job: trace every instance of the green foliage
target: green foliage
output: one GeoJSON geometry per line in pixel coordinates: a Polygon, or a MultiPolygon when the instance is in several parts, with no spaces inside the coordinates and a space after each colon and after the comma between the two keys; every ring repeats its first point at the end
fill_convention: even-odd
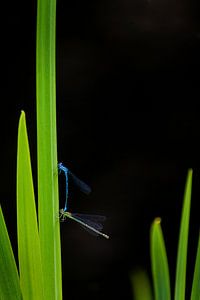
{"type": "Polygon", "coordinates": [[[174,299],[177,300],[184,300],[185,298],[186,274],[187,256],[188,234],[189,229],[190,207],[191,200],[192,184],[192,170],[189,170],[188,173],[185,190],[184,197],[182,213],[180,229],[178,248],[177,259],[176,273],[175,290],[175,294],[174,299]]]}
{"type": "Polygon", "coordinates": [[[37,131],[38,187],[39,231],[43,269],[44,291],[45,299],[62,299],[61,267],[60,231],[60,226],[58,217],[59,213],[58,193],[57,148],[56,123],[56,94],[55,61],[56,7],[56,0],[38,0],[37,29],[36,62],[37,103],[37,131]]]}
{"type": "Polygon", "coordinates": [[[191,297],[191,300],[200,300],[200,235],[199,235],[197,251],[195,267],[193,281],[191,297]]]}
{"type": "Polygon", "coordinates": [[[141,270],[137,270],[139,271],[133,272],[130,276],[131,281],[134,297],[134,299],[139,300],[151,300],[153,299],[152,294],[150,282],[148,276],[145,271],[141,270]]]}
{"type": "Polygon", "coordinates": [[[0,265],[1,269],[0,280],[0,299],[5,300],[21,300],[22,298],[21,293],[18,273],[13,253],[8,234],[3,215],[1,207],[0,208],[0,265]]]}
{"type": "Polygon", "coordinates": [[[152,271],[154,287],[155,297],[156,300],[169,300],[171,299],[170,292],[170,286],[169,273],[167,257],[166,252],[165,245],[161,228],[160,223],[161,220],[158,217],[153,223],[151,229],[151,257],[152,271]]]}
{"type": "Polygon", "coordinates": [[[19,277],[2,212],[0,208],[0,231],[1,235],[0,244],[0,262],[1,266],[0,287],[0,299],[6,300],[13,299],[47,299],[58,300],[62,298],[60,231],[58,215],[59,215],[57,164],[57,143],[56,128],[55,65],[55,46],[56,0],[38,0],[37,23],[37,55],[36,60],[37,70],[36,74],[37,90],[37,137],[38,159],[38,197],[39,219],[39,232],[38,226],[32,177],[31,163],[25,117],[25,112],[21,113],[19,124],[18,133],[17,166],[17,214],[18,248],[20,279],[19,277]]]}
{"type": "Polygon", "coordinates": [[[25,117],[24,111],[23,113],[22,111],[19,123],[18,136],[17,166],[17,221],[18,243],[19,268],[20,274],[20,282],[23,298],[24,299],[43,299],[43,282],[40,246],[36,213],[34,191],[33,186],[31,164],[28,140],[25,117]]]}
{"type": "MultiPolygon", "coordinates": [[[[164,240],[160,223],[160,219],[156,218],[151,226],[150,237],[151,258],[152,272],[154,291],[154,295],[156,300],[165,300],[171,299],[170,284],[169,272],[168,267],[167,257],[164,240]]],[[[190,208],[191,204],[192,182],[192,171],[191,168],[188,172],[185,189],[183,203],[182,213],[178,246],[177,259],[176,273],[175,288],[175,293],[174,300],[185,300],[186,278],[187,255],[188,235],[189,230],[190,208]]],[[[199,238],[196,259],[191,296],[190,300],[200,300],[200,236],[199,238]]],[[[133,287],[135,291],[144,288],[146,289],[147,281],[138,274],[139,281],[135,280],[133,287]]],[[[149,299],[151,292],[149,287],[148,289],[148,294],[145,299],[149,299]]],[[[142,298],[136,294],[135,300],[141,300],[142,298]]]]}

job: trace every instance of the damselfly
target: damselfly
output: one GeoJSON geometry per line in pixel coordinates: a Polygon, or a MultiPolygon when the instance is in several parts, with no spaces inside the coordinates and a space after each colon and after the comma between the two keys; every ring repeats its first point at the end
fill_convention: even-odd
{"type": "Polygon", "coordinates": [[[65,201],[64,212],[67,211],[68,197],[68,184],[69,176],[73,181],[74,183],[83,193],[88,194],[91,192],[91,188],[85,183],[77,177],[66,167],[61,163],[58,164],[58,169],[59,171],[64,173],[65,177],[66,185],[66,197],[65,201]]]}
{"type": "Polygon", "coordinates": [[[61,221],[65,221],[67,217],[75,221],[81,225],[83,226],[83,228],[96,235],[100,235],[107,239],[109,239],[109,236],[101,232],[101,231],[103,228],[102,222],[104,222],[106,218],[104,217],[106,216],[94,215],[81,214],[75,213],[71,213],[67,211],[64,211],[64,209],[61,209],[60,212],[60,217],[61,221]]]}
{"type": "Polygon", "coordinates": [[[107,239],[110,237],[100,231],[104,228],[103,227],[102,222],[106,220],[105,216],[94,215],[71,213],[67,211],[68,197],[68,181],[69,177],[72,178],[72,179],[75,184],[83,193],[88,194],[91,192],[91,188],[85,183],[77,177],[66,167],[61,163],[59,163],[58,166],[59,171],[64,173],[66,182],[66,196],[64,209],[60,209],[60,217],[61,221],[65,221],[67,219],[65,218],[70,218],[78,223],[91,233],[93,233],[97,235],[100,235],[107,239]]]}

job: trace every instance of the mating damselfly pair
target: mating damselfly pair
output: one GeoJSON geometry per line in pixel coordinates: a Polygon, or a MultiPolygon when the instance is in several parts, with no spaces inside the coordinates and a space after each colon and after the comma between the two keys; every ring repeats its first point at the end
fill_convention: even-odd
{"type": "Polygon", "coordinates": [[[61,163],[58,164],[58,169],[60,173],[63,172],[65,176],[66,192],[66,196],[64,209],[60,209],[60,220],[65,222],[66,218],[67,218],[71,219],[80,224],[80,225],[91,233],[102,236],[107,239],[109,239],[109,236],[101,232],[103,228],[102,222],[106,220],[105,216],[95,215],[82,214],[76,213],[72,213],[68,211],[68,190],[69,176],[73,181],[74,183],[83,193],[88,194],[91,192],[91,188],[85,183],[77,177],[66,167],[61,163]]]}

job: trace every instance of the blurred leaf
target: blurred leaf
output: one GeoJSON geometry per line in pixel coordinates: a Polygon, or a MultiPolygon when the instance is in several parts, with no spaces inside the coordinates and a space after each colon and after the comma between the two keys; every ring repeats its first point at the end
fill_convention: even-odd
{"type": "Polygon", "coordinates": [[[170,300],[171,298],[170,284],[169,273],[168,264],[165,246],[162,231],[160,224],[161,220],[158,218],[156,218],[153,223],[151,227],[150,236],[151,258],[152,271],[154,288],[155,298],[157,300],[170,300]]]}
{"type": "Polygon", "coordinates": [[[191,202],[192,182],[192,171],[191,168],[188,172],[185,189],[184,196],[181,221],[178,247],[177,260],[176,272],[175,291],[175,295],[174,299],[177,300],[185,300],[186,275],[187,256],[188,234],[189,229],[190,207],[191,202]]]}
{"type": "Polygon", "coordinates": [[[5,300],[22,299],[19,281],[19,278],[17,269],[12,249],[7,230],[2,211],[2,210],[0,206],[0,266],[1,270],[0,281],[0,299],[5,300]]]}
{"type": "Polygon", "coordinates": [[[146,272],[142,270],[138,270],[138,271],[132,273],[130,276],[132,287],[134,298],[136,300],[152,300],[152,292],[150,282],[148,276],[146,272]]]}
{"type": "Polygon", "coordinates": [[[43,299],[43,282],[40,247],[36,213],[34,191],[33,186],[31,164],[28,140],[25,117],[25,113],[22,111],[20,118],[18,132],[18,140],[17,163],[17,219],[18,241],[19,271],[20,269],[20,281],[23,299],[43,299]]]}
{"type": "Polygon", "coordinates": [[[197,251],[195,266],[193,281],[191,297],[191,300],[200,300],[200,235],[199,235],[197,251]]]}

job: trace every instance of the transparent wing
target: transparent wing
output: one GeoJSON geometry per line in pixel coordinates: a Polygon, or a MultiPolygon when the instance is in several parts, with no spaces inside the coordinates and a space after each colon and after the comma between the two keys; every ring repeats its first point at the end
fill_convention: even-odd
{"type": "Polygon", "coordinates": [[[94,235],[98,236],[99,235],[103,236],[104,238],[109,239],[109,236],[101,232],[102,228],[103,230],[103,226],[100,222],[101,219],[101,221],[105,221],[105,217],[103,216],[96,215],[92,215],[73,213],[65,212],[65,216],[66,216],[72,219],[80,224],[82,228],[83,228],[94,235]]]}
{"type": "Polygon", "coordinates": [[[90,186],[89,186],[77,177],[70,171],[71,172],[68,172],[74,183],[82,192],[86,194],[90,194],[91,193],[91,189],[90,186]]]}
{"type": "Polygon", "coordinates": [[[75,213],[71,213],[72,217],[79,220],[93,228],[99,231],[101,231],[103,228],[102,221],[103,223],[106,219],[106,217],[105,216],[95,215],[81,214],[75,213]]]}

